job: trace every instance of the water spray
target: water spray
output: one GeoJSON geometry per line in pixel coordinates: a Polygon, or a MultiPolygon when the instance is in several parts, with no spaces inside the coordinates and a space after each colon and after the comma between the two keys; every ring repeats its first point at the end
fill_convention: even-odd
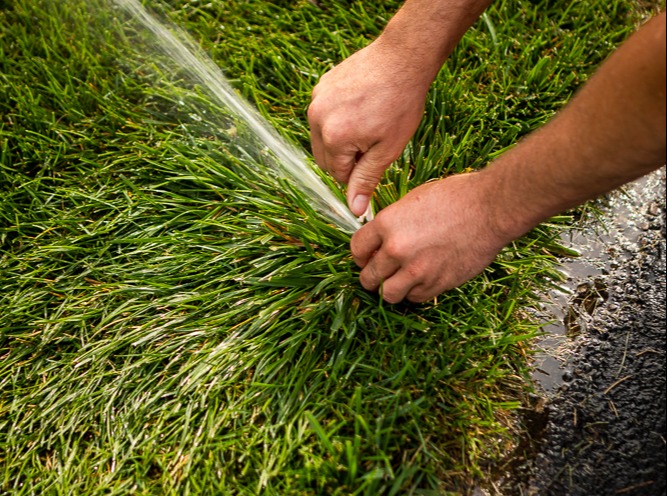
{"type": "Polygon", "coordinates": [[[158,48],[178,67],[199,83],[216,102],[227,110],[237,132],[245,134],[244,138],[260,151],[263,157],[263,162],[275,172],[302,191],[311,206],[341,229],[349,233],[355,232],[360,226],[359,221],[310,166],[304,152],[278,134],[276,130],[245,100],[237,94],[220,69],[194,42],[188,34],[171,23],[159,20],[145,9],[138,0],[112,0],[145,29],[151,33],[157,41],[158,48]]]}

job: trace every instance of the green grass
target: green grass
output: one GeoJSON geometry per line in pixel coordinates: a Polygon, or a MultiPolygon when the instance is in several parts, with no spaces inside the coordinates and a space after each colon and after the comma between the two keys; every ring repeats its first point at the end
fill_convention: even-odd
{"type": "MultiPolygon", "coordinates": [[[[348,247],[349,237],[317,215],[301,193],[220,144],[225,132],[187,117],[192,110],[218,113],[210,122],[224,122],[224,112],[180,76],[155,70],[152,61],[160,57],[121,33],[109,10],[50,0],[4,0],[0,2],[0,491],[12,494],[463,494],[490,473],[515,444],[514,413],[530,390],[529,359],[538,327],[528,316],[541,288],[553,280],[558,231],[571,217],[560,216],[507,248],[482,276],[426,305],[387,305],[360,288],[348,247]]],[[[420,130],[378,190],[376,203],[383,207],[425,180],[481,166],[550,117],[650,9],[622,0],[573,3],[557,9],[549,2],[499,1],[466,36],[434,84],[420,130]]],[[[399,2],[238,2],[170,2],[168,16],[195,36],[237,88],[288,139],[308,148],[307,108],[310,90],[322,73],[376,36],[399,2]]]]}

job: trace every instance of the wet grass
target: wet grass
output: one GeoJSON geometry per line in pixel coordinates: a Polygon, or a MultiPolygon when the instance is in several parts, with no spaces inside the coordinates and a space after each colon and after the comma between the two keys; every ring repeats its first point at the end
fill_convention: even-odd
{"type": "MultiPolygon", "coordinates": [[[[512,245],[480,277],[426,305],[386,305],[360,288],[348,248],[349,237],[318,216],[300,193],[219,144],[221,134],[190,118],[183,99],[212,113],[216,108],[194,88],[179,85],[179,75],[166,75],[149,64],[152,53],[143,53],[119,29],[112,12],[76,2],[0,1],[0,490],[13,494],[393,494],[463,492],[513,446],[512,415],[528,391],[530,344],[538,329],[528,316],[537,291],[552,279],[557,232],[571,217],[559,216],[512,245]]],[[[499,2],[467,35],[433,86],[422,127],[379,189],[375,202],[382,207],[428,179],[481,166],[552,115],[642,16],[632,1],[593,2],[557,9],[546,2],[499,2]]],[[[306,110],[310,90],[323,72],[376,36],[398,3],[225,2],[211,3],[172,1],[167,15],[194,35],[228,75],[236,88],[287,138],[307,148],[306,110]]]]}

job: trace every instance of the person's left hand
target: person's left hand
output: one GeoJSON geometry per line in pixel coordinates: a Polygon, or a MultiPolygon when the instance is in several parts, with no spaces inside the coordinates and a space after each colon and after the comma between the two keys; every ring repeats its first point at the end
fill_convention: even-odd
{"type": "Polygon", "coordinates": [[[397,202],[380,211],[374,220],[360,228],[352,237],[351,249],[354,260],[361,269],[360,280],[363,287],[372,291],[380,289],[383,299],[390,303],[397,303],[405,298],[414,302],[424,302],[447,290],[457,287],[481,272],[510,240],[501,234],[494,224],[496,213],[482,172],[458,175],[421,185],[397,202]]]}

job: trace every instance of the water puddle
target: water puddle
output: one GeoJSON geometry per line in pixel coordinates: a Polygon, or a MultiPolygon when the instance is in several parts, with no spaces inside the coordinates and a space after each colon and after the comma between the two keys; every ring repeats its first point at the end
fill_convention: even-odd
{"type": "MultiPolygon", "coordinates": [[[[538,316],[545,322],[543,327],[544,335],[538,344],[540,351],[535,357],[533,379],[542,390],[548,393],[553,392],[569,378],[570,372],[567,366],[568,353],[575,345],[579,336],[590,331],[588,327],[592,317],[608,297],[607,276],[622,269],[623,264],[641,249],[641,236],[649,227],[646,217],[658,215],[660,202],[664,202],[665,167],[627,185],[621,190],[612,194],[610,200],[603,206],[601,218],[588,226],[565,233],[560,240],[564,245],[580,253],[580,257],[562,259],[560,269],[565,278],[560,291],[551,291],[546,295],[538,316]]],[[[609,303],[608,310],[613,311],[615,303],[609,303]]]]}

